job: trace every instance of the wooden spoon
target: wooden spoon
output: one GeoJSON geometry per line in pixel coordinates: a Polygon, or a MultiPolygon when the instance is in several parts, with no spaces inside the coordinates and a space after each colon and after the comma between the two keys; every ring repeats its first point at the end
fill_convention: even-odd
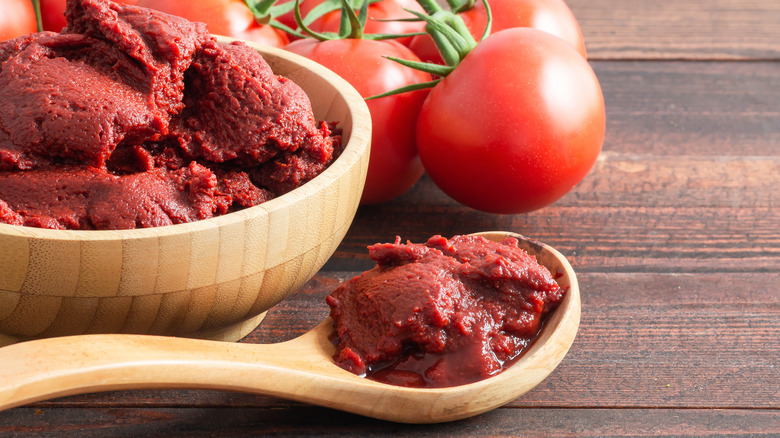
{"type": "Polygon", "coordinates": [[[36,340],[0,348],[0,410],[50,398],[91,392],[147,388],[182,388],[223,390],[265,394],[397,422],[420,423],[444,422],[472,416],[498,407],[522,395],[547,377],[563,358],[575,338],[580,318],[580,298],[576,277],[568,261],[554,249],[512,233],[488,232],[479,234],[495,241],[508,236],[518,237],[521,246],[555,274],[560,285],[569,287],[565,299],[548,321],[534,345],[513,365],[499,374],[478,382],[449,388],[417,389],[388,385],[359,377],[338,367],[332,360],[335,349],[328,337],[332,330],[332,322],[329,317],[310,331],[295,339],[277,344],[246,344],[144,335],[84,335],[36,340]]]}

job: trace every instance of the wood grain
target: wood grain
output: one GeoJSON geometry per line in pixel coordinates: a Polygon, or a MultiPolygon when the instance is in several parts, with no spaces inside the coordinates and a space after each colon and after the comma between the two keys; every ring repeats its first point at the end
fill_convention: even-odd
{"type": "Polygon", "coordinates": [[[780,192],[772,189],[780,183],[780,157],[683,156],[679,157],[648,156],[604,153],[594,169],[577,188],[554,205],[526,215],[496,216],[470,210],[449,199],[427,180],[402,199],[378,208],[362,209],[340,249],[328,263],[327,268],[342,270],[359,270],[371,265],[364,247],[380,239],[391,240],[397,235],[415,241],[421,241],[434,234],[450,235],[468,233],[481,229],[499,229],[512,230],[547,242],[569,255],[578,272],[780,272],[780,217],[774,211],[780,199],[780,192]],[[417,202],[413,215],[400,214],[405,203],[417,202]]]}
{"type": "Polygon", "coordinates": [[[780,3],[773,0],[637,0],[625,1],[601,0],[566,0],[579,22],[585,39],[589,57],[596,59],[678,59],[691,60],[714,59],[719,60],[780,59],[780,3]]]}
{"type": "Polygon", "coordinates": [[[676,156],[681,155],[778,156],[780,152],[780,122],[780,65],[775,62],[692,62],[688,63],[644,61],[593,62],[594,69],[602,84],[607,110],[607,130],[604,151],[652,155],[676,156]]]}
{"type": "Polygon", "coordinates": [[[23,427],[0,427],[9,438],[62,437],[89,437],[108,436],[119,437],[142,436],[156,437],[174,434],[181,437],[243,436],[350,437],[383,437],[416,436],[449,438],[483,436],[504,437],[511,436],[579,438],[662,436],[705,436],[753,438],[759,436],[774,436],[769,431],[776,431],[780,425],[777,412],[773,410],[627,409],[503,409],[458,422],[433,425],[407,425],[384,422],[321,408],[297,405],[286,405],[271,409],[250,408],[236,409],[215,407],[203,408],[136,408],[120,410],[107,408],[21,408],[17,415],[23,427]],[[51,425],[65,424],[70,426],[50,433],[51,425]]]}

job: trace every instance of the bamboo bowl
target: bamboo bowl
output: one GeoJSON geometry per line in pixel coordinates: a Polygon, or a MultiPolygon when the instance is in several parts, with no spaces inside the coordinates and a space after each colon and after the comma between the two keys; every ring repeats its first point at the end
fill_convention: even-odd
{"type": "Polygon", "coordinates": [[[323,173],[294,191],[263,204],[216,218],[185,224],[145,229],[110,231],[49,230],[0,224],[0,346],[35,338],[94,333],[124,333],[170,335],[236,342],[261,322],[265,311],[299,288],[317,272],[340,244],[357,211],[367,169],[371,134],[370,115],[362,98],[345,80],[318,64],[282,50],[253,45],[265,58],[275,72],[293,80],[308,93],[317,120],[338,121],[343,130],[344,152],[323,173]]]}

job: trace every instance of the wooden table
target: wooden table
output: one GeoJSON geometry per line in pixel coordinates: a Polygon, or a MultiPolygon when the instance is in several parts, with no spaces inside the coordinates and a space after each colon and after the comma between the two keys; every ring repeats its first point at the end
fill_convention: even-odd
{"type": "Polygon", "coordinates": [[[361,207],[349,233],[330,262],[306,287],[271,311],[263,323],[243,342],[273,342],[291,338],[309,329],[328,313],[323,299],[335,283],[372,266],[364,248],[369,244],[401,237],[419,242],[434,234],[452,235],[485,230],[513,230],[549,243],[569,257],[579,276],[583,301],[581,329],[571,350],[557,370],[537,388],[502,408],[467,420],[435,425],[399,425],[270,397],[210,391],[145,390],[74,396],[0,412],[0,436],[159,436],[282,435],[379,436],[383,435],[468,436],[780,436],[780,189],[780,2],[772,0],[568,0],[584,31],[592,64],[602,84],[607,106],[607,136],[600,160],[582,183],[556,204],[530,214],[501,216],[472,211],[450,200],[426,177],[403,197],[381,206],[361,207]]]}

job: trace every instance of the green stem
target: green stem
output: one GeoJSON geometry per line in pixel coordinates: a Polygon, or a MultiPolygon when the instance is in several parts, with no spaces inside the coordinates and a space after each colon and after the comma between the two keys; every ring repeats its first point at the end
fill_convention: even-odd
{"type": "Polygon", "coordinates": [[[363,1],[359,12],[360,16],[357,15],[353,7],[348,0],[342,0],[342,21],[339,35],[345,38],[352,39],[363,39],[363,29],[367,12],[368,1],[363,1]],[[347,26],[349,30],[347,33],[347,26]]]}
{"type": "Polygon", "coordinates": [[[340,0],[326,0],[312,8],[304,19],[304,23],[308,25],[312,23],[321,17],[330,12],[337,11],[341,9],[341,4],[340,0]]]}
{"type": "Polygon", "coordinates": [[[486,25],[480,40],[481,41],[488,37],[491,33],[492,21],[492,11],[488,3],[488,0],[481,0],[485,8],[486,14],[486,25]]]}
{"type": "Polygon", "coordinates": [[[35,15],[37,31],[40,32],[44,31],[43,30],[42,25],[42,20],[40,6],[40,1],[38,0],[32,0],[32,3],[35,15]]]}
{"type": "Polygon", "coordinates": [[[431,81],[427,82],[413,84],[393,90],[381,94],[370,96],[365,98],[365,100],[370,100],[399,94],[407,92],[425,89],[432,88],[442,80],[440,79],[436,79],[431,81]]]}
{"type": "MultiPolygon", "coordinates": [[[[437,2],[442,0],[415,0],[427,13],[423,13],[405,8],[403,9],[426,23],[425,28],[426,33],[431,36],[445,64],[444,66],[432,63],[417,62],[392,57],[388,58],[402,65],[440,77],[432,81],[401,88],[382,94],[365,98],[368,100],[409,91],[433,87],[443,78],[456,69],[458,64],[477,46],[477,42],[472,35],[462,18],[453,10],[473,7],[475,0],[446,0],[450,6],[450,10],[443,9],[437,2]]],[[[492,14],[487,0],[481,0],[486,8],[487,22],[481,39],[486,38],[490,33],[492,22],[492,14]]]]}
{"type": "Polygon", "coordinates": [[[300,32],[285,25],[281,23],[276,20],[270,20],[269,25],[284,32],[291,34],[298,38],[305,38],[310,37],[310,35],[300,32]]]}
{"type": "Polygon", "coordinates": [[[301,16],[300,5],[300,0],[295,0],[294,12],[294,16],[297,24],[300,30],[305,34],[319,41],[325,41],[333,39],[333,35],[325,33],[319,33],[312,30],[305,24],[301,16]]]}
{"type": "Polygon", "coordinates": [[[442,77],[446,76],[453,71],[455,67],[417,61],[413,61],[405,59],[389,56],[384,57],[388,59],[410,68],[428,73],[432,75],[442,77]]]}
{"type": "Polygon", "coordinates": [[[461,0],[446,0],[447,3],[451,11],[456,11],[461,5],[461,0]]]}
{"type": "Polygon", "coordinates": [[[461,59],[477,45],[476,41],[460,16],[450,12],[442,16],[442,21],[447,25],[464,40],[464,46],[455,48],[458,49],[461,59]]]}
{"type": "Polygon", "coordinates": [[[443,11],[442,7],[434,0],[415,0],[423,9],[428,15],[432,15],[438,12],[443,11]]]}
{"type": "MultiPolygon", "coordinates": [[[[451,10],[455,13],[461,13],[469,10],[473,8],[476,2],[475,0],[466,0],[462,2],[458,2],[458,4],[454,6],[451,3],[451,10]]],[[[452,0],[447,0],[450,1],[454,1],[452,0]]]]}
{"type": "Polygon", "coordinates": [[[460,57],[457,50],[453,46],[449,39],[441,33],[430,30],[426,25],[426,29],[433,40],[446,66],[453,66],[458,64],[460,60],[460,57]]]}
{"type": "Polygon", "coordinates": [[[272,7],[277,0],[244,0],[245,3],[250,10],[253,14],[257,23],[262,25],[269,24],[272,17],[271,10],[272,7]]]}
{"type": "MultiPolygon", "coordinates": [[[[416,11],[405,9],[408,12],[416,16],[427,23],[425,28],[427,33],[431,35],[442,57],[446,64],[452,66],[457,65],[477,44],[461,17],[449,11],[441,9],[433,14],[426,15],[416,11]]],[[[425,0],[416,0],[422,4],[425,0]]]]}

